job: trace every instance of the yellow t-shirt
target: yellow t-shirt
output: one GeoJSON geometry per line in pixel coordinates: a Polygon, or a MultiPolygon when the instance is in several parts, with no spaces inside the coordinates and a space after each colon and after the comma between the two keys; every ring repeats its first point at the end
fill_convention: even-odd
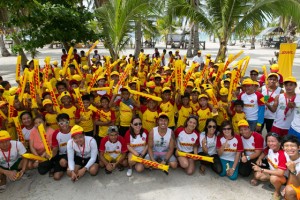
{"type": "Polygon", "coordinates": [[[152,130],[156,125],[156,121],[158,117],[158,112],[156,111],[151,111],[148,109],[147,108],[143,114],[142,120],[143,128],[145,128],[148,132],[152,130]]]}
{"type": "Polygon", "coordinates": [[[204,110],[200,108],[197,113],[198,117],[199,124],[198,127],[199,132],[203,132],[205,127],[206,121],[207,119],[212,118],[211,110],[208,107],[205,109],[204,110]]]}
{"type": "Polygon", "coordinates": [[[51,127],[51,128],[55,130],[59,129],[59,127],[56,119],[57,115],[56,113],[52,114],[53,113],[46,113],[45,116],[46,124],[51,127]]]}
{"type": "Polygon", "coordinates": [[[120,126],[128,127],[130,126],[131,120],[133,116],[132,108],[128,106],[124,103],[121,100],[119,104],[120,112],[120,126]]]}
{"type": "Polygon", "coordinates": [[[76,116],[77,119],[81,117],[82,116],[83,118],[79,123],[78,125],[82,127],[84,131],[85,132],[89,132],[94,130],[93,115],[93,114],[92,110],[87,111],[83,112],[82,112],[79,110],[78,109],[76,116]]]}
{"type": "Polygon", "coordinates": [[[218,114],[216,118],[217,124],[219,126],[221,126],[222,122],[226,120],[229,120],[229,115],[228,117],[227,109],[228,103],[226,102],[219,101],[218,103],[219,107],[218,110],[218,114]]]}
{"type": "Polygon", "coordinates": [[[82,66],[87,65],[88,65],[88,58],[85,56],[83,56],[79,59],[81,60],[81,64],[82,66]]]}
{"type": "Polygon", "coordinates": [[[194,103],[191,101],[189,102],[191,103],[189,103],[192,109],[194,115],[197,115],[197,112],[200,108],[200,106],[198,102],[194,103]]]}
{"type": "Polygon", "coordinates": [[[165,112],[168,116],[169,120],[168,127],[172,127],[175,126],[175,118],[174,120],[175,114],[175,105],[169,101],[167,102],[163,102],[160,104],[160,108],[162,112],[165,112]]]}
{"type": "Polygon", "coordinates": [[[233,115],[232,119],[232,123],[234,131],[235,134],[239,134],[238,123],[239,121],[245,119],[246,121],[246,116],[244,112],[239,113],[235,112],[233,115]]]}
{"type": "MultiPolygon", "coordinates": [[[[113,118],[113,114],[112,111],[105,112],[104,110],[100,110],[100,113],[99,120],[103,122],[106,122],[114,120],[113,118]]],[[[99,131],[98,133],[99,137],[106,137],[107,135],[107,131],[109,126],[99,126],[99,131]]]]}
{"type": "Polygon", "coordinates": [[[193,111],[191,107],[186,107],[182,106],[178,108],[179,112],[178,113],[178,118],[177,127],[183,126],[187,118],[191,115],[193,111]]]}
{"type": "Polygon", "coordinates": [[[68,114],[70,118],[70,122],[69,124],[70,126],[74,126],[75,124],[75,116],[77,108],[76,107],[72,105],[70,108],[61,107],[63,108],[61,108],[61,112],[59,113],[64,113],[68,114]]]}

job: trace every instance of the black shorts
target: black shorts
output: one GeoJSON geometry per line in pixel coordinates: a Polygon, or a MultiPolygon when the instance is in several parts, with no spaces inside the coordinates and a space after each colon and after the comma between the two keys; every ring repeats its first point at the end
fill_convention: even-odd
{"type": "MultiPolygon", "coordinates": [[[[89,162],[90,158],[83,158],[75,155],[74,159],[75,165],[77,165],[81,167],[87,166],[85,165],[89,162]]],[[[97,156],[95,163],[96,163],[100,162],[98,161],[98,157],[97,156]]]]}
{"type": "Polygon", "coordinates": [[[67,154],[62,154],[64,155],[58,155],[54,158],[52,159],[56,159],[54,161],[54,173],[59,172],[65,172],[67,169],[67,167],[62,167],[59,162],[60,162],[61,159],[65,159],[67,162],[68,160],[67,154]]]}

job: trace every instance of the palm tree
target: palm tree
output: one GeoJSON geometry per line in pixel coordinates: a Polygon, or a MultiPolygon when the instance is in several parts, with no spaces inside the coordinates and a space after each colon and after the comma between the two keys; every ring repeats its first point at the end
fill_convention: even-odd
{"type": "MultiPolygon", "coordinates": [[[[135,21],[137,32],[138,30],[139,37],[141,37],[141,25],[138,23],[142,23],[143,18],[146,18],[152,6],[151,1],[143,0],[125,0],[127,1],[119,0],[109,0],[100,7],[101,8],[96,9],[96,16],[98,19],[100,26],[102,30],[102,39],[103,37],[105,47],[109,49],[111,55],[114,59],[118,58],[120,51],[124,49],[130,38],[129,34],[134,28],[133,24],[130,22],[135,21]]],[[[140,39],[135,39],[138,41],[140,39]]]]}
{"type": "Polygon", "coordinates": [[[213,32],[219,40],[220,45],[217,60],[223,60],[224,62],[228,42],[231,37],[233,32],[243,31],[243,30],[253,26],[254,23],[262,24],[272,17],[274,15],[279,15],[288,14],[295,19],[300,19],[300,2],[296,0],[285,0],[284,2],[281,0],[205,0],[198,0],[197,6],[191,5],[190,1],[195,1],[193,0],[169,0],[169,8],[176,12],[180,16],[187,16],[193,21],[199,23],[200,28],[205,30],[208,32],[213,32]]]}

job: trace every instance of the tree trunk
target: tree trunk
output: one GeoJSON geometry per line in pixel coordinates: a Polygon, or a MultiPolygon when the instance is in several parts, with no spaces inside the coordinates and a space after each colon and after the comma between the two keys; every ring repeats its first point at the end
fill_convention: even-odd
{"type": "Polygon", "coordinates": [[[68,54],[68,52],[70,48],[71,47],[69,43],[64,41],[63,44],[66,51],[68,54]]]}
{"type": "Polygon", "coordinates": [[[1,54],[3,57],[7,57],[12,55],[10,53],[5,46],[3,34],[1,34],[0,38],[0,42],[1,54]]]}
{"type": "Polygon", "coordinates": [[[190,29],[189,44],[188,42],[187,57],[189,58],[193,57],[192,48],[193,48],[192,44],[193,46],[192,42],[193,38],[194,26],[194,24],[192,24],[190,29]]]}
{"type": "MultiPolygon", "coordinates": [[[[28,60],[28,59],[23,49],[24,48],[20,48],[18,52],[18,53],[21,57],[21,65],[26,65],[28,60]]],[[[14,36],[13,38],[12,36],[13,42],[14,40],[15,45],[20,45],[21,43],[20,39],[16,36],[14,36]]]]}
{"type": "Polygon", "coordinates": [[[200,49],[199,46],[199,33],[198,29],[199,29],[198,23],[196,23],[194,27],[194,37],[193,41],[194,45],[194,50],[193,54],[194,56],[197,55],[198,50],[200,49]]]}
{"type": "MultiPolygon", "coordinates": [[[[217,55],[216,58],[215,62],[218,62],[220,60],[223,62],[225,62],[227,47],[227,41],[223,41],[221,42],[220,43],[220,47],[217,55]]],[[[221,41],[221,39],[219,40],[221,41]]]]}
{"type": "Polygon", "coordinates": [[[142,37],[142,26],[141,21],[135,21],[135,52],[134,54],[136,59],[138,58],[142,45],[141,41],[142,37]]]}
{"type": "Polygon", "coordinates": [[[253,26],[252,31],[251,45],[251,49],[255,49],[255,28],[254,27],[256,26],[253,26]]]}

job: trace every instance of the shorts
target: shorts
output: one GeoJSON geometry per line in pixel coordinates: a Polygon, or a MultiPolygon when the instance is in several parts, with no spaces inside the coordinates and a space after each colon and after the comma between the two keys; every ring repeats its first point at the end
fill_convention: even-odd
{"type": "Polygon", "coordinates": [[[111,157],[109,153],[104,153],[104,158],[110,163],[115,163],[121,158],[122,154],[121,154],[115,158],[111,157]]]}
{"type": "Polygon", "coordinates": [[[85,136],[88,136],[93,137],[94,133],[94,130],[91,130],[93,131],[84,132],[85,136]]]}
{"type": "Polygon", "coordinates": [[[64,155],[58,155],[54,158],[51,159],[54,159],[54,173],[59,172],[65,172],[67,169],[67,167],[62,167],[59,162],[60,162],[61,159],[65,159],[67,162],[68,160],[67,154],[62,154],[64,155]]]}
{"type": "Polygon", "coordinates": [[[293,135],[297,137],[299,142],[300,142],[300,133],[295,130],[291,127],[290,128],[288,132],[289,135],[293,135]]]}
{"type": "MultiPolygon", "coordinates": [[[[166,156],[167,152],[153,152],[153,156],[154,158],[157,162],[161,162],[161,161],[165,160],[165,154],[166,156]]],[[[168,163],[169,162],[177,162],[177,160],[175,156],[173,154],[169,159],[168,163]]],[[[148,153],[145,157],[146,160],[150,160],[150,157],[148,153]]]]}
{"type": "Polygon", "coordinates": [[[292,184],[288,185],[290,186],[295,190],[297,197],[297,199],[300,199],[300,186],[298,187],[296,187],[292,184]]]}
{"type": "Polygon", "coordinates": [[[20,158],[9,168],[7,168],[0,166],[2,169],[14,171],[18,171],[19,169],[19,165],[22,160],[22,158],[20,158]]]}
{"type": "MultiPolygon", "coordinates": [[[[90,158],[83,158],[75,155],[74,159],[75,165],[77,165],[81,167],[87,166],[85,165],[89,162],[90,158]]],[[[97,157],[95,163],[98,163],[98,159],[97,157]]]]}
{"type": "Polygon", "coordinates": [[[276,133],[277,134],[282,137],[286,135],[287,135],[289,130],[287,129],[282,129],[275,126],[272,126],[271,131],[272,132],[276,133]]]}

